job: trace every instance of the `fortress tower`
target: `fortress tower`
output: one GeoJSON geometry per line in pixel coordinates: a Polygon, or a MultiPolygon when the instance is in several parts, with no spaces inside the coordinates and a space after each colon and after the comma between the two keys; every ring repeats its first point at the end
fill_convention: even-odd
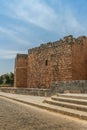
{"type": "Polygon", "coordinates": [[[15,73],[14,78],[14,86],[17,87],[21,87],[19,88],[26,87],[27,87],[27,64],[28,60],[27,59],[28,55],[24,54],[17,54],[15,61],[15,70],[13,71],[15,71],[14,75],[15,73]]]}
{"type": "Polygon", "coordinates": [[[54,42],[50,42],[46,44],[43,44],[38,47],[31,49],[28,50],[28,55],[17,55],[15,65],[15,87],[26,87],[31,88],[29,87],[36,88],[34,87],[41,88],[50,88],[50,84],[53,82],[60,81],[79,80],[87,80],[87,37],[83,36],[84,37],[73,38],[73,36],[69,35],[71,36],[64,37],[64,39],[54,42]]]}

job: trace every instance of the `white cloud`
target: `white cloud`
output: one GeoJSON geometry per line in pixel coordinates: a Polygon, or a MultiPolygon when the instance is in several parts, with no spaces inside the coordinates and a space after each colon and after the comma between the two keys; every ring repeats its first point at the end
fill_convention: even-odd
{"type": "Polygon", "coordinates": [[[57,17],[57,16],[52,8],[38,0],[37,1],[33,0],[29,1],[30,0],[23,0],[19,1],[21,0],[17,1],[19,2],[13,3],[8,4],[9,8],[9,12],[5,12],[8,14],[12,17],[15,18],[20,19],[26,22],[32,23],[47,30],[51,30],[53,28],[51,27],[50,29],[50,26],[57,17]]]}
{"type": "Polygon", "coordinates": [[[76,32],[74,33],[84,32],[85,30],[85,29],[82,25],[77,19],[73,10],[75,9],[69,7],[69,5],[68,7],[66,3],[65,6],[62,1],[57,1],[58,10],[56,11],[54,10],[56,9],[51,6],[47,5],[46,3],[41,1],[42,0],[15,0],[15,2],[13,1],[10,3],[8,3],[8,8],[9,6],[8,12],[5,12],[9,15],[14,18],[19,19],[25,22],[35,24],[35,25],[47,30],[52,31],[53,31],[59,34],[64,34],[62,33],[66,34],[67,32],[69,33],[76,32]]]}
{"type": "Polygon", "coordinates": [[[23,45],[27,45],[30,44],[29,41],[26,40],[22,38],[22,36],[19,37],[18,35],[21,33],[18,31],[20,28],[16,31],[15,32],[14,28],[9,29],[4,27],[0,27],[0,36],[3,36],[5,38],[6,36],[9,40],[12,39],[12,41],[13,41],[17,44],[23,45]]]}
{"type": "Polygon", "coordinates": [[[11,59],[15,58],[16,54],[18,53],[22,54],[26,52],[22,51],[18,51],[12,50],[4,50],[0,49],[0,59],[11,59]]]}
{"type": "Polygon", "coordinates": [[[77,34],[81,32],[85,32],[86,31],[84,27],[80,22],[81,21],[78,21],[77,17],[76,17],[74,12],[71,8],[66,6],[64,14],[62,18],[61,17],[62,21],[61,19],[61,25],[62,23],[65,34],[67,32],[73,32],[71,33],[76,34],[77,32],[77,34]]]}

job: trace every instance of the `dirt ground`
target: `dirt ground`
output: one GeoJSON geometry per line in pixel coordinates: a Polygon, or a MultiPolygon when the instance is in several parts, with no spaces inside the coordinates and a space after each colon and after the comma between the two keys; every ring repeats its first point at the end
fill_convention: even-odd
{"type": "Polygon", "coordinates": [[[44,110],[34,107],[20,103],[16,102],[17,101],[12,101],[8,99],[0,97],[0,130],[87,130],[87,122],[85,121],[74,118],[68,117],[63,115],[50,112],[46,110],[44,110]]]}

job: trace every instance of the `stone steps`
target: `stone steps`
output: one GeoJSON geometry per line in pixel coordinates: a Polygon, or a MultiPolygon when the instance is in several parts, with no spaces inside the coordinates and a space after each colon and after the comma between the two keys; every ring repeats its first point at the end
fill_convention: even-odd
{"type": "Polygon", "coordinates": [[[78,99],[82,99],[87,100],[87,94],[58,94],[55,96],[60,97],[69,98],[73,99],[71,98],[78,99]]]}
{"type": "Polygon", "coordinates": [[[51,99],[46,99],[44,102],[49,104],[59,106],[73,109],[82,111],[86,111],[87,113],[87,106],[83,105],[78,105],[71,103],[67,103],[58,101],[54,101],[51,99]]]}
{"type": "Polygon", "coordinates": [[[8,99],[12,99],[12,100],[20,102],[26,104],[34,106],[40,108],[54,112],[66,115],[80,119],[87,120],[87,112],[76,110],[64,107],[54,105],[46,103],[42,103],[32,102],[24,100],[20,99],[22,100],[15,98],[7,97],[8,99]]]}
{"type": "Polygon", "coordinates": [[[87,120],[87,112],[77,110],[64,107],[54,105],[50,104],[46,103],[48,104],[44,103],[42,106],[38,106],[41,108],[54,112],[66,115],[77,118],[85,120],[87,120]]]}
{"type": "Polygon", "coordinates": [[[65,102],[72,103],[76,104],[87,105],[87,100],[83,99],[79,99],[75,98],[77,99],[73,98],[64,97],[66,98],[58,96],[52,96],[51,99],[57,101],[65,102]]]}
{"type": "Polygon", "coordinates": [[[45,99],[44,101],[44,105],[52,109],[53,109],[53,111],[61,113],[67,115],[74,117],[77,117],[78,118],[87,120],[87,102],[86,98],[87,98],[86,96],[77,95],[73,96],[75,95],[64,95],[58,94],[58,96],[53,96],[50,98],[45,99]],[[81,100],[80,98],[81,96],[81,100]]]}
{"type": "MultiPolygon", "coordinates": [[[[48,110],[54,112],[66,115],[73,117],[74,117],[85,120],[87,121],[87,112],[85,111],[84,111],[85,107],[87,107],[84,103],[84,105],[78,104],[70,103],[66,101],[67,102],[59,101],[52,99],[53,97],[60,98],[64,98],[62,94],[62,97],[58,96],[60,95],[56,96],[52,96],[51,98],[47,98],[43,97],[42,99],[42,97],[30,96],[21,95],[13,94],[1,93],[3,94],[0,94],[1,97],[6,98],[19,102],[29,105],[30,105],[40,108],[48,110]],[[51,103],[50,105],[50,103],[46,103],[45,100],[50,100],[48,101],[52,100],[52,102],[57,102],[57,103],[59,102],[65,104],[63,105],[68,104],[70,107],[70,105],[74,104],[72,105],[78,105],[79,107],[83,107],[84,109],[80,110],[78,110],[73,108],[69,108],[68,106],[63,106],[59,104],[55,105],[51,103]]],[[[81,99],[74,98],[70,98],[66,97],[70,100],[79,100],[81,99]]],[[[81,101],[83,100],[82,98],[81,101]]]]}

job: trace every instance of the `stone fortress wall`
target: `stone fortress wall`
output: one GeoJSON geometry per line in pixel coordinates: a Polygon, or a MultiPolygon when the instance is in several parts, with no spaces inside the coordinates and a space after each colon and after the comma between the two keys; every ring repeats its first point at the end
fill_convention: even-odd
{"type": "Polygon", "coordinates": [[[46,44],[43,44],[38,47],[34,48],[28,50],[28,55],[22,54],[17,54],[15,62],[15,81],[14,86],[20,88],[44,88],[49,89],[52,83],[53,82],[64,81],[83,80],[87,80],[87,37],[83,36],[82,37],[74,38],[73,37],[71,34],[70,36],[64,37],[65,38],[55,42],[50,42],[46,44]]]}
{"type": "Polygon", "coordinates": [[[15,65],[14,76],[14,86],[19,87],[21,87],[26,88],[27,84],[27,68],[28,58],[27,54],[17,54],[15,61],[15,65]]]}

